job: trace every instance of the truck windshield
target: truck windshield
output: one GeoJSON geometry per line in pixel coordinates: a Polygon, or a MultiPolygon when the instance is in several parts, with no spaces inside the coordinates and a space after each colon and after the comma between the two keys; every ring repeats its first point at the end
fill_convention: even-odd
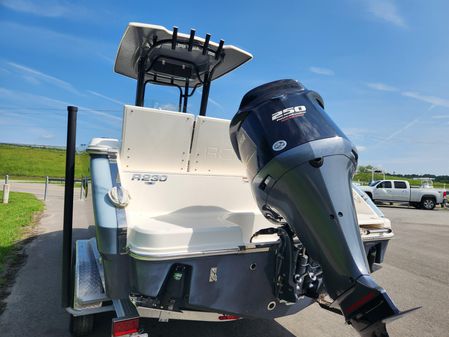
{"type": "Polygon", "coordinates": [[[373,181],[369,183],[369,186],[374,186],[380,181],[376,180],[378,181],[373,181]]]}

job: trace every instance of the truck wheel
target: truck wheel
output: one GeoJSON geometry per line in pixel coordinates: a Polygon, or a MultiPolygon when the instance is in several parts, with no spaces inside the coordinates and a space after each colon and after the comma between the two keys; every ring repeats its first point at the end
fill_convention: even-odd
{"type": "Polygon", "coordinates": [[[423,208],[427,210],[433,210],[435,208],[436,204],[434,199],[432,198],[423,198],[421,203],[422,207],[423,208]]]}
{"type": "Polygon", "coordinates": [[[71,315],[70,326],[70,333],[71,331],[73,337],[78,337],[85,336],[89,334],[93,331],[94,321],[94,316],[92,315],[76,316],[71,315]]]}

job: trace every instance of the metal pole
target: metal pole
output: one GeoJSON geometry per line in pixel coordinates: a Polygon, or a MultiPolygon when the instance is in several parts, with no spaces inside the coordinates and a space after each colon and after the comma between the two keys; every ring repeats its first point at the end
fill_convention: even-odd
{"type": "Polygon", "coordinates": [[[145,64],[146,58],[142,56],[139,61],[138,66],[138,74],[137,81],[136,96],[135,105],[143,107],[144,106],[145,86],[145,64]]]}
{"type": "Polygon", "coordinates": [[[9,203],[9,199],[10,185],[8,184],[4,184],[3,187],[3,196],[2,201],[4,204],[8,204],[9,203]]]}
{"type": "Polygon", "coordinates": [[[49,178],[50,177],[46,176],[45,184],[44,195],[44,201],[46,201],[47,197],[48,188],[49,178]]]}
{"type": "Polygon", "coordinates": [[[62,306],[67,307],[71,306],[72,294],[72,250],[72,238],[73,216],[73,203],[75,160],[76,132],[76,121],[78,108],[73,106],[67,106],[68,113],[67,136],[66,158],[65,181],[64,206],[63,238],[62,255],[62,306]]]}
{"type": "Polygon", "coordinates": [[[5,178],[5,184],[8,184],[9,182],[9,175],[6,175],[5,178]]]}
{"type": "Polygon", "coordinates": [[[186,80],[184,92],[183,110],[184,113],[187,112],[188,97],[189,87],[189,82],[190,81],[186,80]]]}
{"type": "Polygon", "coordinates": [[[83,182],[81,178],[80,187],[80,194],[79,199],[82,200],[83,200],[83,182]]]}
{"type": "Polygon", "coordinates": [[[209,73],[205,73],[204,78],[204,82],[203,87],[201,100],[200,113],[198,113],[202,116],[205,116],[206,114],[207,105],[208,101],[210,86],[209,73]]]}

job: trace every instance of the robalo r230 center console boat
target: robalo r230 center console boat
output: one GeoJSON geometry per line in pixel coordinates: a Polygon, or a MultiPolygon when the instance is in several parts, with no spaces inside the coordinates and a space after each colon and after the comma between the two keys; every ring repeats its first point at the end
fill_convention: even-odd
{"type": "Polygon", "coordinates": [[[88,147],[90,153],[96,238],[76,241],[73,306],[67,309],[72,313],[72,333],[80,335],[92,328],[92,314],[108,310],[116,311],[112,334],[116,336],[130,334],[140,335],[138,317],[216,321],[243,318],[274,318],[293,314],[316,302],[326,309],[340,313],[363,336],[387,336],[384,322],[401,314],[384,290],[375,283],[370,274],[374,263],[382,263],[389,240],[394,236],[389,222],[364,193],[350,183],[359,158],[356,149],[325,112],[322,97],[293,80],[281,80],[256,87],[243,97],[239,110],[232,120],[207,117],[206,112],[211,82],[251,60],[252,55],[234,46],[197,37],[194,30],[187,35],[153,25],[130,23],[121,41],[115,65],[116,72],[137,80],[136,105],[124,105],[122,140],[94,138],[88,147]],[[179,111],[167,111],[144,107],[145,87],[149,84],[179,87],[179,111]],[[202,86],[201,108],[197,116],[187,112],[188,98],[202,86]]]}

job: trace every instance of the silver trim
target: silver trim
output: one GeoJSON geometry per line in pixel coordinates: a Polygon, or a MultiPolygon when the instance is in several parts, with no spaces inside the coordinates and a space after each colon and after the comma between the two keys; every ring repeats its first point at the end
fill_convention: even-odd
{"type": "Polygon", "coordinates": [[[139,316],[136,306],[131,302],[129,298],[125,298],[127,299],[114,299],[112,300],[114,309],[118,318],[137,317],[139,316]]]}
{"type": "Polygon", "coordinates": [[[371,236],[362,236],[362,240],[363,242],[380,241],[388,241],[394,238],[394,237],[393,233],[387,233],[385,234],[380,234],[373,236],[371,233],[371,236]]]}
{"type": "MultiPolygon", "coordinates": [[[[128,253],[127,243],[126,241],[125,247],[121,247],[119,236],[123,233],[120,233],[120,229],[126,230],[127,226],[126,213],[124,209],[119,207],[115,207],[118,233],[117,234],[117,249],[119,254],[124,255],[128,253]]],[[[112,185],[114,187],[121,188],[120,174],[117,162],[117,152],[110,151],[108,154],[109,163],[111,175],[112,185]]]]}
{"type": "MultiPolygon", "coordinates": [[[[111,174],[112,186],[114,187],[121,188],[120,176],[117,162],[117,158],[116,153],[109,153],[108,157],[111,174]]],[[[117,223],[118,228],[125,228],[127,227],[126,216],[125,210],[121,208],[116,207],[117,223]]]]}
{"type": "Polygon", "coordinates": [[[114,311],[114,307],[111,305],[107,305],[109,306],[104,306],[96,308],[90,308],[77,310],[70,307],[66,307],[65,309],[66,311],[74,316],[82,316],[100,313],[105,312],[114,311]]]}
{"type": "Polygon", "coordinates": [[[144,255],[129,251],[129,255],[133,258],[138,260],[149,261],[161,261],[175,259],[191,258],[193,257],[212,256],[227,255],[236,254],[244,254],[264,252],[268,252],[270,247],[259,247],[257,248],[253,248],[242,250],[238,248],[231,249],[215,250],[200,252],[177,253],[173,254],[152,254],[144,255]]]}
{"type": "Polygon", "coordinates": [[[100,307],[103,301],[109,300],[104,290],[104,284],[101,271],[102,267],[100,261],[97,261],[95,252],[96,250],[95,239],[92,238],[88,240],[77,240],[75,246],[76,262],[74,268],[74,280],[73,305],[75,310],[76,310],[100,307]]]}

